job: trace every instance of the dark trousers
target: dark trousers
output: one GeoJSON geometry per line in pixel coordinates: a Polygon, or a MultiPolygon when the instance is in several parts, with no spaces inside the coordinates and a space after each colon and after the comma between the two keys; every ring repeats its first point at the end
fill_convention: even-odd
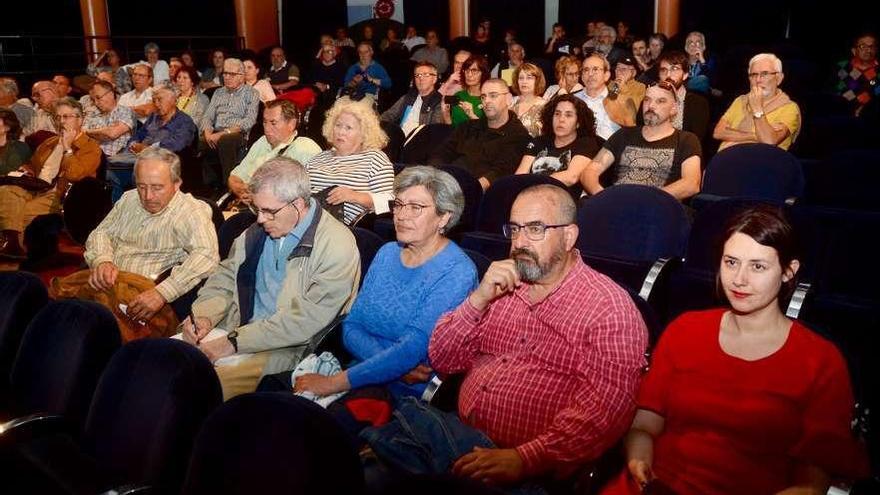
{"type": "Polygon", "coordinates": [[[203,158],[203,179],[205,184],[218,192],[226,189],[228,178],[231,172],[238,164],[244,156],[246,142],[243,134],[239,132],[224,134],[213,149],[209,146],[202,135],[199,142],[199,150],[203,158]]]}

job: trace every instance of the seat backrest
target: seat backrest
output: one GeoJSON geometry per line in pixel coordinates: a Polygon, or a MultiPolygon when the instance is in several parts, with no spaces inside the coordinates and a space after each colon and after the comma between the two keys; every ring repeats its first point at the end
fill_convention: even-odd
{"type": "Polygon", "coordinates": [[[113,315],[106,307],[93,302],[70,299],[52,302],[36,315],[27,328],[10,375],[15,412],[20,415],[41,412],[62,415],[80,428],[83,424],[100,376],[112,355],[121,345],[119,328],[113,315]]]}
{"type": "Polygon", "coordinates": [[[186,495],[273,493],[283,493],[292,495],[321,493],[360,494],[364,488],[363,470],[353,444],[341,427],[324,409],[310,401],[290,394],[264,392],[243,395],[232,399],[215,411],[207,420],[197,438],[182,493],[186,495]]]}
{"type": "Polygon", "coordinates": [[[618,185],[606,189],[594,197],[582,202],[578,210],[579,235],[577,245],[582,255],[606,257],[638,261],[652,261],[662,258],[679,258],[684,255],[690,227],[684,207],[672,196],[658,188],[641,185],[618,185]]]}
{"type": "Polygon", "coordinates": [[[534,174],[524,174],[501,177],[491,184],[489,188],[484,192],[479,208],[476,230],[501,235],[502,225],[508,222],[511,208],[518,194],[525,189],[532,186],[544,184],[556,185],[567,191],[566,185],[556,179],[546,175],[534,174]]]}
{"type": "Polygon", "coordinates": [[[392,122],[382,121],[380,124],[383,131],[385,132],[389,139],[388,143],[383,150],[391,162],[397,162],[399,158],[405,139],[405,136],[400,126],[392,122]]]}
{"type": "Polygon", "coordinates": [[[804,178],[800,163],[795,156],[778,147],[759,143],[748,143],[729,147],[716,154],[709,163],[704,177],[701,193],[725,197],[755,199],[783,202],[790,198],[800,198],[804,193],[804,178]]]}
{"type": "Polygon", "coordinates": [[[220,260],[227,258],[235,239],[240,235],[251,225],[256,221],[254,214],[248,210],[243,210],[224,221],[218,229],[218,244],[220,260]]]}
{"type": "Polygon", "coordinates": [[[80,245],[84,245],[90,233],[95,229],[111,210],[113,205],[109,186],[105,181],[93,178],[85,178],[73,184],[69,190],[64,200],[63,207],[64,222],[70,236],[80,245]]]}
{"type": "Polygon", "coordinates": [[[0,272],[0,396],[8,398],[9,374],[26,328],[33,318],[48,303],[48,292],[38,276],[25,272],[16,271],[14,272],[0,272]]]}
{"type": "Polygon", "coordinates": [[[352,233],[354,234],[360,256],[361,268],[361,285],[365,278],[371,264],[377,252],[387,242],[369,229],[358,227],[351,227],[352,233]]]}
{"type": "Polygon", "coordinates": [[[451,231],[461,233],[471,231],[476,224],[479,207],[483,194],[483,190],[478,180],[468,171],[461,167],[454,165],[441,165],[438,168],[450,174],[458,183],[464,195],[465,202],[461,217],[458,223],[451,231]]]}
{"type": "Polygon", "coordinates": [[[101,377],[87,418],[83,438],[83,450],[94,458],[110,477],[120,483],[145,484],[152,486],[156,493],[177,493],[183,478],[193,441],[203,421],[222,401],[221,388],[213,365],[197,347],[176,339],[142,339],[125,345],[114,355],[101,377]]]}
{"type": "Polygon", "coordinates": [[[765,203],[760,201],[748,200],[729,199],[711,203],[697,212],[689,235],[684,265],[688,269],[714,274],[718,269],[724,240],[723,235],[729,219],[744,209],[765,203]]]}
{"type": "Polygon", "coordinates": [[[474,264],[476,268],[477,272],[478,281],[482,279],[491,264],[491,260],[481,253],[470,249],[462,249],[468,256],[474,264]]]}
{"type": "Polygon", "coordinates": [[[452,126],[447,124],[428,124],[422,128],[413,136],[409,140],[403,147],[399,157],[399,162],[407,164],[426,164],[430,155],[440,148],[449,138],[452,133],[452,126]]]}
{"type": "Polygon", "coordinates": [[[876,211],[880,211],[880,197],[875,189],[880,181],[880,150],[873,149],[856,149],[837,152],[810,168],[811,173],[807,178],[803,203],[810,205],[876,211]]]}

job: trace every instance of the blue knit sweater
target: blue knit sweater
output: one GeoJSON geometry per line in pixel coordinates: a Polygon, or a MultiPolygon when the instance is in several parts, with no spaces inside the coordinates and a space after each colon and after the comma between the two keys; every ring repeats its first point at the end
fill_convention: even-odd
{"type": "Polygon", "coordinates": [[[356,364],[348,369],[348,379],[353,389],[373,384],[388,384],[393,395],[420,395],[427,384],[407,385],[398,379],[422,362],[426,364],[429,339],[437,320],[442,314],[457,307],[477,285],[476,269],[468,256],[452,241],[420,267],[408,268],[400,260],[402,248],[396,243],[388,243],[380,249],[372,262],[361,290],[349,315],[343,323],[343,336],[345,348],[356,358],[356,364]]]}

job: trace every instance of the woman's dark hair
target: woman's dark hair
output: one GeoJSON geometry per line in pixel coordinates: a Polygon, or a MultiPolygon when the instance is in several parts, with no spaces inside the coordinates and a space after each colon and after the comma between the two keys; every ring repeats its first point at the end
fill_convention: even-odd
{"type": "Polygon", "coordinates": [[[19,139],[22,131],[20,123],[16,115],[12,110],[6,109],[0,109],[0,119],[8,129],[6,134],[7,142],[19,139]]]}
{"type": "MultiPolygon", "coordinates": [[[[723,245],[736,233],[741,233],[750,237],[759,244],[772,248],[776,251],[783,274],[787,271],[792,261],[799,258],[798,242],[793,228],[781,208],[769,205],[758,205],[743,210],[731,217],[727,224],[717,250],[719,263],[723,254],[723,245]]],[[[784,311],[789,299],[797,286],[797,279],[796,275],[782,284],[778,297],[779,304],[784,311]]],[[[720,276],[716,276],[716,287],[719,297],[723,299],[723,291],[720,281],[720,276]]]]}
{"type": "Polygon", "coordinates": [[[192,82],[194,87],[197,88],[201,80],[197,70],[191,66],[182,65],[178,73],[178,75],[185,72],[190,78],[192,82]]]}
{"type": "Polygon", "coordinates": [[[553,97],[543,108],[541,116],[542,126],[542,133],[545,137],[554,138],[553,120],[553,116],[558,105],[563,102],[569,102],[574,106],[577,118],[578,127],[577,132],[578,137],[591,136],[595,136],[596,129],[596,121],[593,113],[582,100],[570,94],[564,94],[553,97]]]}
{"type": "Polygon", "coordinates": [[[470,66],[474,65],[481,70],[481,74],[480,85],[481,85],[490,78],[490,69],[486,58],[480,55],[470,55],[470,57],[465,60],[461,67],[460,74],[460,81],[464,89],[467,90],[465,82],[465,72],[470,66]]]}

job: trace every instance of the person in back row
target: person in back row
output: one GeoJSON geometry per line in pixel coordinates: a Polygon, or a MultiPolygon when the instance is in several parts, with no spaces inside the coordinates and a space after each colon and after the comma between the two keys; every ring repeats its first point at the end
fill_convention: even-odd
{"type": "Polygon", "coordinates": [[[444,122],[441,104],[442,96],[436,89],[438,74],[437,68],[431,62],[419,62],[414,66],[413,81],[413,88],[380,116],[380,120],[400,126],[406,137],[419,126],[444,122]]]}
{"type": "Polygon", "coordinates": [[[721,141],[719,151],[731,146],[742,143],[765,143],[787,150],[797,137],[801,124],[801,117],[798,105],[785,93],[778,88],[784,78],[781,59],[770,53],[762,53],[752,57],[748,65],[748,76],[750,84],[750,92],[737,98],[730,106],[719,121],[714,130],[713,137],[721,141]]]}

